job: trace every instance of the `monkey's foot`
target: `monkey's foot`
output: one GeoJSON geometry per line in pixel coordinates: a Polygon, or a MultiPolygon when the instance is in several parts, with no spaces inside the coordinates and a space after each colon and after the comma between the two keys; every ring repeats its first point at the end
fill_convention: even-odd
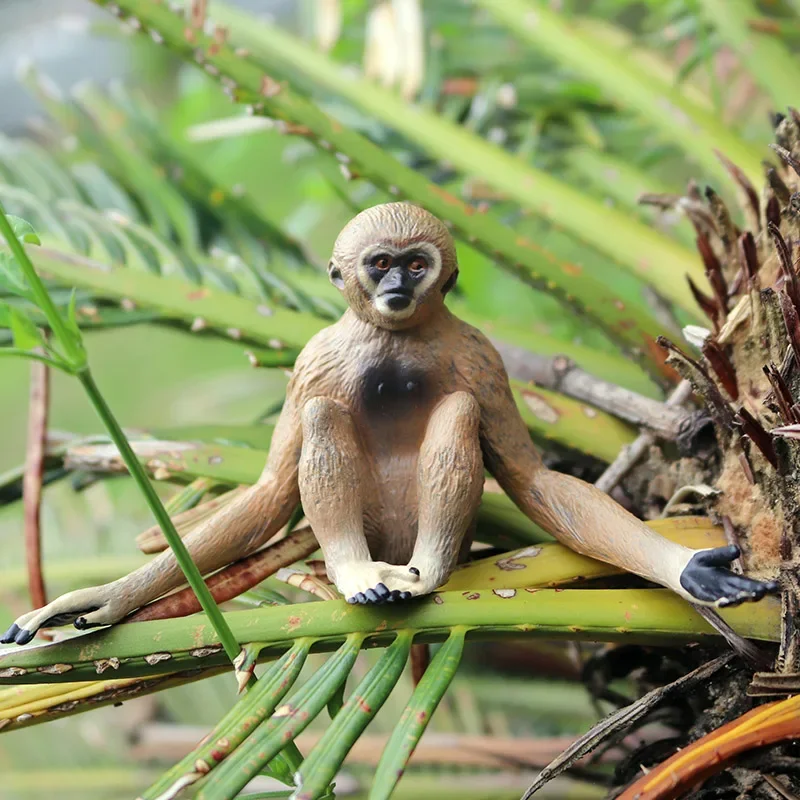
{"type": "Polygon", "coordinates": [[[350,604],[377,604],[407,600],[432,591],[434,587],[429,588],[421,579],[419,571],[413,567],[393,565],[383,562],[355,562],[337,566],[335,573],[335,583],[337,588],[350,604]]]}
{"type": "Polygon", "coordinates": [[[21,615],[0,638],[0,643],[5,644],[13,642],[20,645],[29,643],[40,628],[61,626],[71,623],[80,630],[114,623],[123,618],[130,610],[115,593],[110,584],[76,591],[63,595],[42,608],[21,615]]]}
{"type": "Polygon", "coordinates": [[[726,546],[697,552],[693,555],[681,574],[680,583],[683,588],[693,599],[704,604],[712,604],[718,607],[735,606],[747,601],[758,601],[767,594],[777,593],[780,585],[775,581],[761,582],[732,572],[724,567],[738,557],[741,551],[735,546],[726,546]]]}

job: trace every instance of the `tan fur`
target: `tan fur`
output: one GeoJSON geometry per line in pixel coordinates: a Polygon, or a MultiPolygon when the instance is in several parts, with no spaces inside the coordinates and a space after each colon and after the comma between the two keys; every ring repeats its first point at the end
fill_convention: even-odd
{"type": "MultiPolygon", "coordinates": [[[[312,338],[298,358],[263,474],[257,483],[201,525],[184,540],[201,571],[207,573],[255,550],[284,525],[300,499],[322,548],[328,572],[346,598],[383,583],[389,591],[421,596],[441,586],[469,546],[486,468],[521,510],[574,550],[634,572],[688,597],[678,580],[695,551],[663,539],[604,494],[584,482],[544,468],[515,405],[501,357],[481,332],[453,316],[444,306],[444,295],[458,271],[454,243],[443,223],[418,207],[395,202],[364,211],[346,226],[336,241],[329,270],[351,306],[341,319],[312,338]],[[384,246],[397,252],[419,243],[434,247],[439,257],[429,280],[418,280],[413,298],[413,313],[401,320],[383,315],[365,275],[364,253],[384,246]]],[[[183,583],[171,552],[164,552],[147,565],[112,584],[67,595],[17,621],[19,626],[32,631],[55,614],[82,613],[89,624],[110,623],[183,583]]]]}

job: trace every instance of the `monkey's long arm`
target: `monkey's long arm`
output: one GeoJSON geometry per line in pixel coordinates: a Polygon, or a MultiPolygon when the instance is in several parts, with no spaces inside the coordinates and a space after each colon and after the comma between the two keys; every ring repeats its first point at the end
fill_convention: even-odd
{"type": "Polygon", "coordinates": [[[732,605],[748,600],[756,600],[778,589],[775,583],[763,583],[730,572],[725,566],[739,555],[736,547],[695,551],[661,537],[603,493],[581,480],[545,469],[514,403],[502,363],[497,356],[491,359],[492,369],[481,372],[481,385],[475,389],[481,404],[481,438],[486,466],[513,501],[526,515],[571,549],[582,554],[614,565],[665,586],[686,598],[703,604],[732,605]]]}
{"type": "MultiPolygon", "coordinates": [[[[204,574],[221,567],[255,550],[285,525],[299,502],[297,467],[301,443],[301,430],[293,407],[288,404],[274,432],[268,462],[258,482],[187,536],[184,541],[199,571],[204,574]]],[[[21,616],[0,638],[0,643],[14,642],[24,644],[31,640],[39,628],[63,625],[72,622],[80,629],[117,622],[133,611],[183,584],[184,578],[171,550],[167,550],[142,567],[114,582],[65,594],[44,607],[21,616]]]]}

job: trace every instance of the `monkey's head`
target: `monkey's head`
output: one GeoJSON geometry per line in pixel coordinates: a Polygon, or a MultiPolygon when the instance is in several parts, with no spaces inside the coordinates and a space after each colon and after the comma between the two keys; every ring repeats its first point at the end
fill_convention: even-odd
{"type": "Polygon", "coordinates": [[[382,328],[398,330],[417,326],[442,309],[445,294],[454,286],[458,272],[455,245],[447,228],[440,220],[420,207],[407,203],[397,202],[375,206],[360,213],[349,222],[337,237],[328,269],[331,282],[341,290],[352,310],[362,319],[382,328]]]}

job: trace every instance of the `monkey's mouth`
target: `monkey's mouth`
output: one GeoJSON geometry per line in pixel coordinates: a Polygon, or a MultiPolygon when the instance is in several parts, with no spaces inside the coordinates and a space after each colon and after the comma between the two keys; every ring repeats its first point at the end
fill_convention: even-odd
{"type": "Polygon", "coordinates": [[[380,297],[387,306],[393,311],[400,311],[407,308],[411,303],[413,299],[413,293],[398,289],[381,293],[380,297]]]}

